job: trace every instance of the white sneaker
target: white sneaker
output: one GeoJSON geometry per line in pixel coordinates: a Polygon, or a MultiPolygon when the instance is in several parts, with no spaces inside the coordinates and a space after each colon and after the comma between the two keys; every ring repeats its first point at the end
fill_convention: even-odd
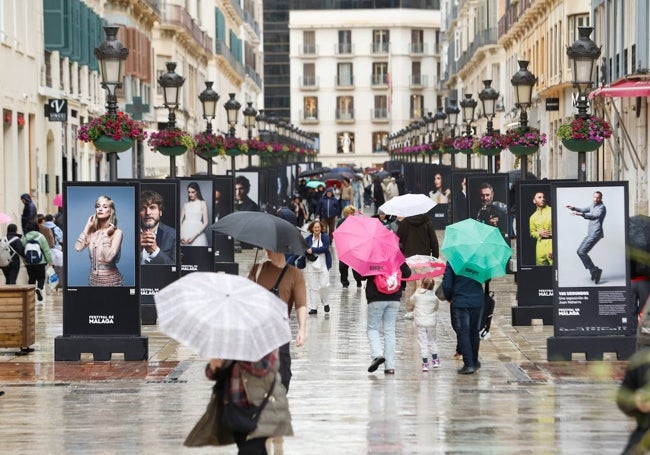
{"type": "Polygon", "coordinates": [[[429,370],[429,362],[427,361],[422,363],[422,372],[428,372],[429,370]]]}
{"type": "Polygon", "coordinates": [[[406,312],[404,316],[404,319],[414,319],[414,317],[413,312],[406,312]]]}

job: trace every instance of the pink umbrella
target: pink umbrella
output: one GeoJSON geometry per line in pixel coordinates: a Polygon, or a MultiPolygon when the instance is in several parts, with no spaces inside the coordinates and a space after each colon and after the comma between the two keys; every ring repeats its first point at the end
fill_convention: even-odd
{"type": "Polygon", "coordinates": [[[336,230],[333,235],[339,260],[346,264],[363,276],[390,274],[397,270],[405,260],[404,256],[399,248],[399,239],[393,232],[388,229],[376,218],[360,216],[349,216],[336,230]]]}
{"type": "Polygon", "coordinates": [[[403,278],[404,281],[413,281],[420,280],[426,277],[434,278],[443,274],[447,265],[436,258],[424,255],[415,255],[405,259],[413,274],[407,278],[403,278]]]}
{"type": "Polygon", "coordinates": [[[0,224],[7,223],[8,223],[11,221],[11,217],[8,215],[2,212],[0,212],[0,224]]]}
{"type": "Polygon", "coordinates": [[[53,200],[53,204],[57,207],[63,207],[63,201],[62,196],[61,194],[57,194],[54,198],[53,200]]]}

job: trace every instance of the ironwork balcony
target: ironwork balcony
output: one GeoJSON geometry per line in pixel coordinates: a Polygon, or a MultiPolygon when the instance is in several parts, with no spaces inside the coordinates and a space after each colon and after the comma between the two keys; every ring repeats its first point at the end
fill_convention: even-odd
{"type": "Polygon", "coordinates": [[[343,88],[353,88],[354,86],[354,77],[352,76],[336,76],[336,87],[340,89],[343,88]]]}
{"type": "Polygon", "coordinates": [[[354,109],[336,109],[335,116],[337,122],[353,122],[354,120],[354,109]]]}
{"type": "Polygon", "coordinates": [[[318,88],[318,78],[315,76],[302,76],[299,80],[299,85],[301,89],[308,90],[313,90],[318,88]]]}
{"type": "Polygon", "coordinates": [[[381,122],[381,123],[389,121],[388,112],[389,111],[385,108],[373,108],[375,109],[371,109],[371,120],[374,122],[381,122]]]}
{"type": "Polygon", "coordinates": [[[493,28],[489,29],[481,30],[476,36],[474,40],[467,50],[466,50],[456,62],[456,68],[463,68],[472,58],[478,49],[484,46],[497,45],[497,29],[493,28]]]}
{"type": "Polygon", "coordinates": [[[212,38],[205,32],[201,28],[192,18],[185,8],[177,5],[165,4],[164,11],[162,17],[162,21],[164,25],[171,25],[183,28],[188,35],[204,50],[208,53],[212,53],[212,38]]]}
{"type": "Polygon", "coordinates": [[[426,87],[428,83],[428,79],[426,75],[416,74],[412,74],[410,77],[410,88],[415,89],[420,89],[426,87]]]}
{"type": "Polygon", "coordinates": [[[337,55],[351,55],[352,53],[352,43],[337,43],[335,46],[335,51],[337,55]]]}
{"type": "Polygon", "coordinates": [[[409,50],[410,54],[423,54],[426,52],[426,48],[427,48],[426,44],[422,42],[413,42],[409,43],[409,50]]]}
{"type": "Polygon", "coordinates": [[[386,74],[373,74],[371,77],[371,85],[374,86],[387,86],[388,84],[388,78],[386,74]]]}
{"type": "Polygon", "coordinates": [[[244,71],[243,66],[233,55],[224,40],[216,40],[215,53],[222,56],[239,75],[243,78],[245,74],[244,71]]]}
{"type": "Polygon", "coordinates": [[[382,42],[374,42],[372,43],[371,44],[371,53],[374,54],[387,54],[389,51],[390,47],[390,43],[382,42]]]}
{"type": "Polygon", "coordinates": [[[300,118],[302,123],[307,124],[317,124],[319,121],[319,115],[318,109],[307,109],[303,111],[301,110],[299,114],[300,114],[300,118]]]}
{"type": "Polygon", "coordinates": [[[515,4],[511,4],[506,10],[504,15],[498,20],[498,36],[499,38],[509,32],[512,26],[518,21],[520,17],[524,15],[529,8],[536,0],[520,0],[515,4]]]}

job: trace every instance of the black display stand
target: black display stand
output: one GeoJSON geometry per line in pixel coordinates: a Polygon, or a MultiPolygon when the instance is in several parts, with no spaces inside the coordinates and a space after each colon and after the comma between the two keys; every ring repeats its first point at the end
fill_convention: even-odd
{"type": "Polygon", "coordinates": [[[157,313],[155,303],[140,303],[141,315],[141,321],[142,325],[155,325],[157,320],[157,313]]]}
{"type": "Polygon", "coordinates": [[[511,311],[512,323],[513,326],[528,326],[532,325],[532,319],[541,319],[544,325],[553,325],[553,317],[554,307],[550,305],[531,305],[529,306],[522,306],[512,307],[511,311]]]}
{"type": "Polygon", "coordinates": [[[547,361],[572,361],[572,353],[584,353],[587,361],[602,361],[604,352],[615,352],[618,360],[628,360],[636,350],[636,336],[602,336],[554,337],[556,336],[547,338],[547,361]]]}
{"type": "Polygon", "coordinates": [[[148,337],[144,336],[90,336],[78,335],[80,336],[57,336],[55,339],[55,361],[79,361],[82,353],[92,353],[94,361],[110,361],[113,353],[124,353],[124,361],[144,361],[148,360],[148,337]]]}

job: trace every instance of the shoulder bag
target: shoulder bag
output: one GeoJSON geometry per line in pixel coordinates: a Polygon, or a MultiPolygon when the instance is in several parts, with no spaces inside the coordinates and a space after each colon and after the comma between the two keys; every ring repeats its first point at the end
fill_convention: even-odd
{"type": "Polygon", "coordinates": [[[252,432],[256,429],[259,418],[269,399],[273,392],[275,384],[275,378],[268,391],[265,395],[263,401],[257,406],[250,404],[245,407],[237,405],[227,400],[224,402],[223,413],[221,419],[224,425],[234,432],[248,434],[252,432]]]}

